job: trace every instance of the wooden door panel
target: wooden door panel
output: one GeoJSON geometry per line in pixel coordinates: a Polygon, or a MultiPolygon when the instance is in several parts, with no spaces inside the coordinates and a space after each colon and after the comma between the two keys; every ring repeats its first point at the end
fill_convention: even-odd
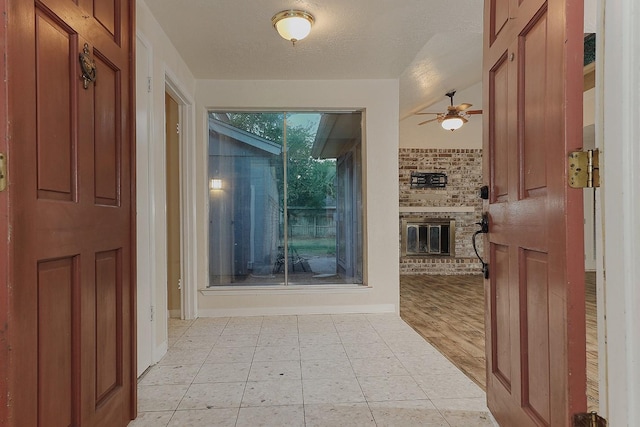
{"type": "Polygon", "coordinates": [[[536,17],[519,37],[519,47],[516,53],[518,64],[518,81],[522,82],[522,94],[519,100],[520,108],[523,120],[518,120],[521,135],[521,150],[519,162],[521,166],[520,170],[522,174],[520,178],[521,186],[525,191],[522,198],[528,197],[527,191],[546,187],[546,166],[545,151],[542,144],[545,139],[546,123],[545,117],[546,101],[545,81],[547,77],[546,72],[546,38],[547,30],[546,19],[546,9],[536,17]]]}
{"type": "Polygon", "coordinates": [[[494,202],[507,200],[509,193],[509,146],[508,142],[509,130],[507,121],[500,121],[496,123],[493,117],[507,117],[509,110],[508,98],[509,78],[509,74],[507,56],[506,52],[499,59],[492,69],[490,73],[489,89],[492,97],[492,108],[495,114],[491,116],[490,127],[492,136],[491,141],[491,152],[495,153],[491,158],[491,170],[494,174],[492,178],[493,191],[492,195],[494,202]]]}
{"type": "Polygon", "coordinates": [[[118,40],[118,33],[115,31],[120,28],[119,15],[117,12],[117,4],[120,3],[116,0],[101,0],[93,3],[94,8],[93,13],[94,18],[112,35],[114,36],[114,41],[118,40]]]}
{"type": "Polygon", "coordinates": [[[492,45],[498,36],[507,25],[509,21],[510,13],[510,6],[511,0],[491,0],[492,4],[489,9],[491,14],[484,19],[489,19],[490,25],[489,38],[492,45]]]}
{"type": "Polygon", "coordinates": [[[96,405],[99,406],[108,396],[110,392],[122,385],[122,319],[122,281],[118,250],[112,250],[96,254],[95,266],[96,274],[95,284],[96,330],[96,405]]]}
{"type": "Polygon", "coordinates": [[[73,76],[72,67],[76,65],[77,59],[76,47],[77,37],[68,29],[53,20],[42,11],[38,11],[36,18],[36,80],[37,92],[36,96],[37,124],[37,178],[38,198],[72,201],[75,193],[74,170],[74,159],[75,143],[72,133],[75,123],[74,111],[77,104],[74,102],[71,89],[73,76]]]}
{"type": "Polygon", "coordinates": [[[547,0],[485,0],[485,19],[487,42],[491,48],[497,42],[500,44],[513,39],[524,26],[530,17],[542,8],[547,4],[547,0]]]}
{"type": "Polygon", "coordinates": [[[511,317],[510,305],[511,297],[511,289],[509,285],[509,251],[508,247],[501,245],[492,245],[491,250],[495,267],[492,272],[495,282],[491,289],[492,293],[490,297],[491,301],[492,311],[491,323],[493,332],[492,337],[492,352],[493,356],[492,365],[494,370],[493,373],[506,389],[510,391],[512,378],[512,322],[497,321],[500,319],[507,319],[511,317]]]}
{"type": "Polygon", "coordinates": [[[97,67],[100,71],[100,84],[95,85],[94,104],[94,121],[101,132],[94,134],[94,156],[95,172],[94,177],[95,203],[99,205],[108,205],[115,206],[119,205],[120,161],[122,129],[120,107],[118,97],[122,90],[121,72],[117,67],[106,60],[99,51],[94,50],[94,56],[97,67]]]}
{"type": "Polygon", "coordinates": [[[38,399],[38,425],[71,426],[74,418],[75,383],[74,378],[78,368],[73,348],[78,342],[78,336],[73,327],[73,316],[78,314],[73,312],[74,299],[77,295],[77,257],[38,262],[38,287],[37,296],[38,318],[38,399]]]}
{"type": "Polygon", "coordinates": [[[520,352],[522,361],[523,407],[529,409],[543,425],[550,425],[550,395],[549,336],[550,331],[549,316],[548,273],[547,255],[544,253],[520,249],[520,268],[522,280],[521,289],[521,323],[524,327],[521,331],[521,345],[520,352]]]}

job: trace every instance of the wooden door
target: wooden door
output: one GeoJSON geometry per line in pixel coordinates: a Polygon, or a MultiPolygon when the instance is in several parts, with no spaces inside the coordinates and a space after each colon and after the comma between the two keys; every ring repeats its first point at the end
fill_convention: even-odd
{"type": "Polygon", "coordinates": [[[572,413],[586,411],[585,327],[582,190],[570,189],[567,184],[567,154],[582,146],[582,96],[583,8],[581,0],[485,0],[484,53],[484,176],[491,195],[485,206],[489,216],[489,235],[484,248],[489,260],[489,279],[485,281],[486,309],[487,389],[488,406],[502,426],[569,426],[572,413]]]}
{"type": "Polygon", "coordinates": [[[125,426],[135,413],[135,299],[133,175],[132,42],[134,1],[125,0],[9,0],[7,51],[8,72],[9,162],[9,226],[11,236],[8,253],[10,294],[8,332],[9,352],[9,426],[125,426]],[[85,47],[88,60],[96,64],[96,82],[83,81],[79,58],[85,47]]]}
{"type": "MultiPolygon", "coordinates": [[[[6,219],[8,215],[8,194],[3,190],[0,194],[0,326],[0,362],[0,425],[4,425],[3,421],[8,419],[8,395],[9,389],[8,385],[9,363],[9,339],[7,327],[9,320],[9,295],[11,294],[8,284],[8,235],[9,225],[6,219]]],[[[0,153],[7,153],[8,129],[7,100],[7,79],[0,79],[0,127],[0,153]]],[[[5,75],[7,65],[6,60],[6,41],[7,29],[4,23],[0,28],[0,71],[5,75]]],[[[0,0],[0,15],[6,16],[8,4],[8,0],[0,0]]]]}

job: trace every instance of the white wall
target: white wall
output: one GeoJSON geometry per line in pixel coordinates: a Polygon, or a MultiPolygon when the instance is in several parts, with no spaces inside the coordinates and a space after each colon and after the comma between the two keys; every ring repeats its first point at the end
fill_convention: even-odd
{"type": "Polygon", "coordinates": [[[593,88],[583,93],[583,128],[596,123],[596,90],[597,89],[593,88]]]}
{"type": "Polygon", "coordinates": [[[391,311],[399,312],[398,179],[398,120],[399,92],[397,80],[266,81],[236,81],[198,80],[197,85],[197,140],[196,175],[201,178],[197,183],[198,200],[195,207],[199,229],[198,254],[198,287],[205,288],[208,282],[207,261],[207,210],[208,194],[206,178],[207,146],[207,109],[251,109],[306,110],[365,109],[364,147],[366,230],[365,246],[367,255],[365,281],[368,286],[356,289],[311,287],[300,289],[250,291],[244,290],[212,290],[200,291],[198,310],[200,315],[323,313],[391,311]]]}
{"type": "MultiPolygon", "coordinates": [[[[460,129],[453,131],[444,130],[437,121],[421,125],[417,123],[437,117],[434,115],[412,115],[400,120],[400,148],[409,148],[482,149],[482,115],[472,115],[468,122],[460,129]]],[[[470,109],[482,109],[482,81],[466,89],[458,91],[454,97],[454,105],[465,103],[474,104],[470,109]]],[[[422,110],[430,112],[445,112],[450,103],[449,98],[443,95],[443,100],[422,110]]]]}
{"type": "MultiPolygon", "coordinates": [[[[141,208],[150,213],[147,221],[139,221],[137,227],[149,227],[148,235],[153,241],[138,241],[138,252],[149,252],[149,271],[138,271],[138,286],[151,287],[152,301],[156,315],[152,326],[154,333],[154,361],[158,361],[167,349],[167,320],[166,316],[167,304],[166,282],[167,278],[166,261],[166,228],[165,153],[165,129],[164,125],[165,85],[166,77],[170,76],[175,85],[186,95],[194,99],[195,87],[195,79],[181,57],[151,13],[144,1],[136,0],[136,23],[138,36],[146,45],[151,58],[151,90],[148,114],[144,115],[149,117],[148,123],[138,123],[138,126],[145,126],[148,132],[149,140],[147,167],[149,176],[150,188],[137,188],[138,195],[144,193],[145,197],[137,201],[152,204],[141,208]]],[[[148,82],[138,82],[146,87],[148,82]]],[[[147,310],[146,306],[137,309],[147,310]]],[[[192,144],[194,141],[185,141],[192,144]]]]}

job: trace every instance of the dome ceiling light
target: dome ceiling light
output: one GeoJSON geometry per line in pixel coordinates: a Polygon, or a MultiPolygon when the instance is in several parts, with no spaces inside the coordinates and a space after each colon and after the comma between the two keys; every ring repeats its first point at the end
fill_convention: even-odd
{"type": "Polygon", "coordinates": [[[300,10],[285,10],[274,15],[271,20],[274,27],[280,36],[285,39],[292,42],[294,46],[295,43],[305,38],[309,35],[312,26],[314,22],[314,17],[308,12],[300,10]]]}

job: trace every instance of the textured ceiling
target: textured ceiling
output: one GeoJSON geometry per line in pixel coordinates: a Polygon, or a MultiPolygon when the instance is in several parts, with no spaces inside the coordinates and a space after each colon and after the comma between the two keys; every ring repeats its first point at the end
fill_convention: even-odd
{"type": "Polygon", "coordinates": [[[303,80],[320,79],[400,79],[400,117],[441,100],[447,90],[467,87],[481,80],[482,34],[482,0],[458,0],[446,2],[438,0],[157,0],[144,0],[197,79],[303,80]],[[278,36],[271,24],[271,17],[279,11],[292,8],[303,9],[314,15],[316,22],[309,37],[293,46],[278,36]]]}

